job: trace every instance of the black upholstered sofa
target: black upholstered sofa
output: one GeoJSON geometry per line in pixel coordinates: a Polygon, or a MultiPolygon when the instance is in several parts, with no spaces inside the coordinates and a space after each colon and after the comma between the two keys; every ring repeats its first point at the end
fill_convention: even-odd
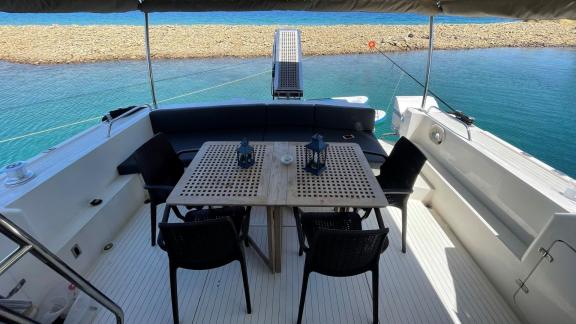
{"type": "MultiPolygon", "coordinates": [[[[309,141],[312,135],[319,133],[329,142],[356,142],[362,147],[369,162],[380,165],[385,159],[385,153],[373,134],[375,110],[358,105],[296,101],[292,103],[281,102],[236,104],[170,108],[163,108],[152,111],[149,116],[154,133],[162,132],[167,136],[176,151],[200,147],[206,141],[239,141],[245,137],[252,141],[309,141]]],[[[120,174],[138,173],[130,156],[117,168],[120,174]]],[[[192,160],[193,154],[180,156],[187,165],[192,160]]]]}

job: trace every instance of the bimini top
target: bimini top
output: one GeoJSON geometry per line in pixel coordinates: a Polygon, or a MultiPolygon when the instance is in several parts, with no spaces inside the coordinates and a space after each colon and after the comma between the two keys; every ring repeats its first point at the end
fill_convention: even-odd
{"type": "Polygon", "coordinates": [[[576,0],[0,0],[0,11],[9,12],[47,13],[52,12],[96,12],[103,13],[139,10],[148,12],[167,11],[256,11],[279,10],[331,11],[353,11],[407,13],[414,13],[426,15],[493,16],[526,19],[554,19],[561,18],[576,19],[576,0]]]}

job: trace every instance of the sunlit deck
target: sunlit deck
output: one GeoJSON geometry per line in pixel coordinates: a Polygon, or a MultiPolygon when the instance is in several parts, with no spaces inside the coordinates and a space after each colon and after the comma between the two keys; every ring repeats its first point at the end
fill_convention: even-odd
{"type": "MultiPolygon", "coordinates": [[[[445,323],[449,322],[502,323],[518,322],[517,318],[462,246],[420,201],[411,200],[409,207],[408,251],[404,256],[400,251],[399,211],[393,208],[383,209],[384,222],[390,227],[390,246],[380,258],[380,322],[385,323],[445,323]]],[[[216,323],[296,323],[304,257],[298,257],[296,231],[291,217],[285,214],[283,222],[283,272],[274,275],[252,249],[246,249],[253,313],[246,314],[239,263],[235,262],[221,268],[207,271],[179,270],[179,299],[181,322],[216,323]]],[[[172,321],[169,287],[167,255],[159,247],[150,247],[148,206],[143,206],[140,210],[122,230],[114,242],[114,248],[102,255],[88,276],[89,280],[123,308],[127,323],[167,323],[172,321]]],[[[303,322],[314,323],[369,323],[371,319],[371,297],[370,273],[348,278],[333,278],[315,274],[311,275],[303,322]]],[[[253,212],[250,234],[262,247],[266,247],[265,211],[256,208],[253,212]]],[[[101,309],[96,322],[113,322],[113,316],[101,309]]],[[[373,218],[365,222],[368,228],[376,225],[373,218]]]]}

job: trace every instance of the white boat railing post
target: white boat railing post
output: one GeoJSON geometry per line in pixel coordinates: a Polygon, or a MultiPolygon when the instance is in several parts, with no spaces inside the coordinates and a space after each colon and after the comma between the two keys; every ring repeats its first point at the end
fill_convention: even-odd
{"type": "Polygon", "coordinates": [[[429,35],[428,56],[426,74],[425,79],[423,97],[421,107],[422,110],[424,110],[426,106],[427,97],[429,85],[431,68],[432,61],[432,57],[434,42],[434,16],[429,16],[429,35]]]}
{"type": "Polygon", "coordinates": [[[145,23],[144,28],[145,47],[147,64],[148,70],[148,77],[151,93],[153,109],[157,109],[157,103],[154,84],[153,73],[152,68],[150,48],[149,31],[149,22],[148,13],[144,12],[145,23]]]}

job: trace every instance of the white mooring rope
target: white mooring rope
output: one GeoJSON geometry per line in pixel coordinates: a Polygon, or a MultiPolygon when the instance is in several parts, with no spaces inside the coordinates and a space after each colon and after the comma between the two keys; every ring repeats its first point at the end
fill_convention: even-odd
{"type": "Polygon", "coordinates": [[[87,119],[67,124],[51,128],[25,134],[13,137],[0,140],[0,143],[3,143],[12,141],[45,133],[47,133],[56,130],[80,124],[99,119],[103,118],[99,116],[98,117],[94,117],[87,119]]]}
{"type": "MultiPolygon", "coordinates": [[[[100,119],[103,117],[98,116],[97,117],[93,117],[79,121],[58,126],[34,132],[24,134],[0,140],[0,144],[33,136],[54,131],[76,125],[81,124],[100,119]]],[[[260,75],[271,72],[271,70],[266,70],[249,76],[234,80],[225,82],[224,83],[194,91],[180,95],[158,101],[160,103],[161,103],[188,96],[196,94],[221,87],[232,84],[249,79],[253,78],[260,75]]]]}

